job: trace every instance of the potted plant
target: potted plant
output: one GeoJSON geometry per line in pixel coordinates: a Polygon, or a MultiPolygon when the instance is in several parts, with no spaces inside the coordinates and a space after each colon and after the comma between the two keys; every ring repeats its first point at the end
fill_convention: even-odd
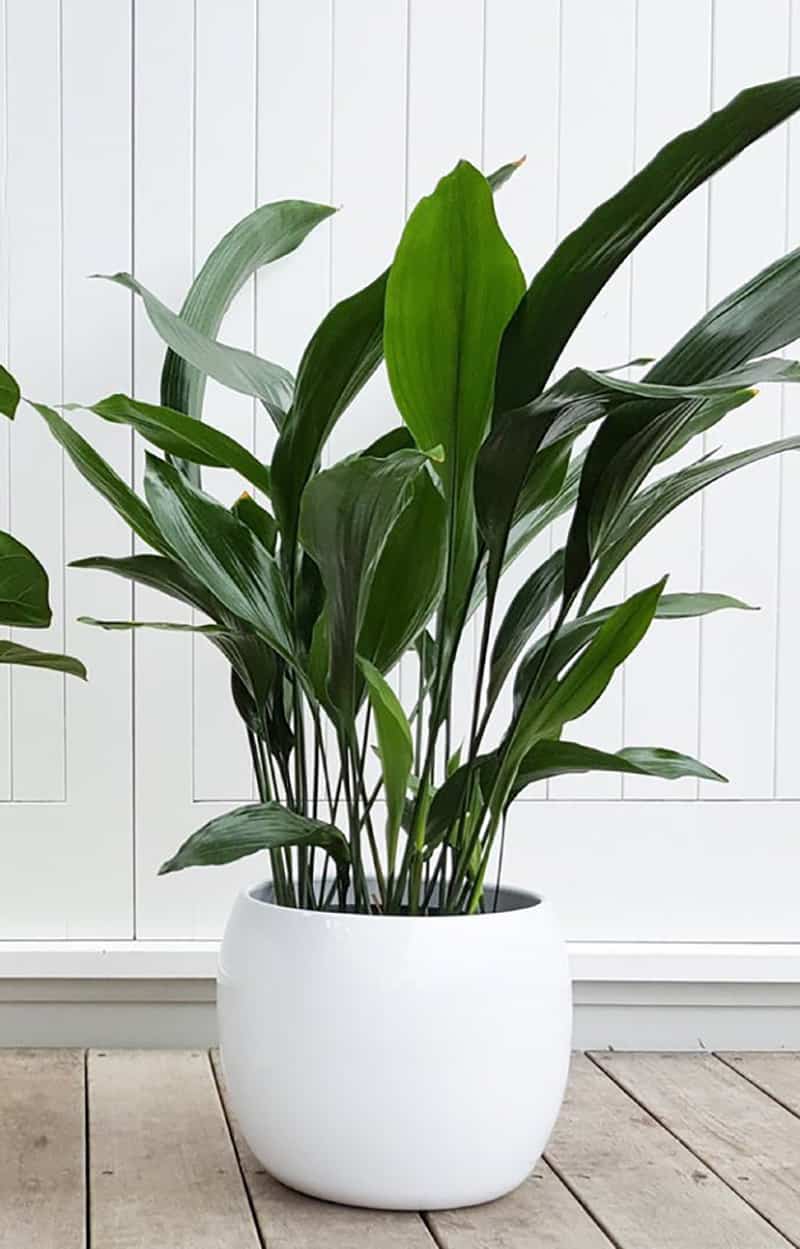
{"type": "Polygon", "coordinates": [[[92,621],[104,627],[194,628],[225,655],[261,799],[209,821],[160,868],[165,873],[267,851],[271,877],[238,897],[221,947],[219,991],[222,1058],[232,1104],[255,1154],[279,1180],[323,1198],[378,1207],[432,1208],[488,1201],[527,1176],[544,1146],[563,1094],[571,1036],[567,960],[547,899],[500,883],[499,850],[508,807],[525,787],[553,775],[597,769],[664,777],[724,778],[703,763],[671,750],[637,746],[609,754],[570,740],[568,726],[595,702],[656,617],[696,616],[745,604],[722,594],[668,592],[662,576],[621,603],[598,606],[598,595],[632,548],[681,501],[743,465],[800,446],[793,437],[669,471],[669,457],[753,395],[755,383],[795,381],[799,365],[773,354],[800,335],[800,249],[778,260],[706,314],[635,382],[613,371],[574,369],[550,380],[563,348],[595,296],[652,227],[727,161],[800,107],[800,78],[752,88],[666,148],[559,245],[528,286],[495,217],[493,195],[517,167],[508,165],[488,179],[463,161],[411,213],[390,269],[330,311],[309,341],[297,373],[215,340],[227,304],[254,269],[290,252],[331,210],[295,200],[263,206],[235,227],[212,252],[177,315],[127,274],[113,279],[136,292],[167,346],[160,406],[116,394],[89,406],[101,418],[130,425],[164,455],[148,453],[142,500],[56,411],[36,406],[78,468],[124,517],[151,553],[78,561],[160,590],[201,613],[205,623],[92,621]],[[384,357],[398,413],[397,426],[353,456],[322,468],[328,436],[384,357]],[[260,399],[278,434],[270,465],[201,419],[205,376],[260,399]],[[503,614],[497,604],[502,575],[554,519],[570,514],[566,541],[529,575],[503,614]],[[453,721],[453,666],[475,618],[480,638],[469,724],[453,721]],[[258,493],[217,501],[200,486],[201,465],[228,466],[258,493]],[[514,690],[508,720],[495,731],[493,715],[504,687],[514,690]],[[387,679],[405,656],[402,701],[387,679]]]}

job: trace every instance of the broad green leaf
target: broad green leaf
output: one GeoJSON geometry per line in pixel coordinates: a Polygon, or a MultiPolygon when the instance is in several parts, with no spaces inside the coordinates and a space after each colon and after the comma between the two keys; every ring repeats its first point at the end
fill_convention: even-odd
{"type": "Polygon", "coordinates": [[[613,197],[602,204],[576,229],[563,240],[533,280],[504,337],[498,365],[496,404],[499,413],[521,407],[541,392],[566,343],[601,289],[644,237],[689,194],[755,140],[800,109],[800,78],[786,78],[746,89],[695,128],[674,138],[613,197]]]}
{"type": "Polygon", "coordinates": [[[330,653],[328,691],[345,724],[351,726],[356,706],[355,663],[356,648],[373,579],[392,527],[411,499],[414,479],[427,468],[425,456],[407,450],[379,460],[364,456],[348,460],[316,475],[304,491],[300,520],[300,536],[303,545],[318,566],[327,595],[327,621],[330,653]]]}
{"type": "Polygon", "coordinates": [[[107,571],[133,582],[162,592],[171,598],[198,609],[222,624],[225,609],[218,599],[184,567],[173,559],[161,556],[144,554],[126,557],[95,556],[73,561],[70,567],[107,571]]]}
{"type": "Polygon", "coordinates": [[[244,493],[237,500],[232,507],[232,513],[256,535],[271,555],[275,555],[278,532],[277,523],[271,514],[248,494],[244,493]]]}
{"type": "Polygon", "coordinates": [[[0,640],[0,663],[5,664],[46,669],[65,673],[87,680],[85,665],[77,659],[67,655],[39,651],[10,641],[0,640]]]}
{"type": "Polygon", "coordinates": [[[393,261],[386,292],[384,343],[389,378],[397,406],[420,448],[444,447],[444,459],[440,470],[449,511],[453,551],[446,618],[453,615],[474,564],[476,547],[472,483],[475,460],[489,424],[499,340],[524,290],[524,280],[517,260],[497,224],[491,191],[484,176],[463,160],[415,207],[407,223],[393,261]]]}
{"type": "MultiPolygon", "coordinates": [[[[173,352],[186,364],[194,368],[196,377],[210,376],[230,389],[260,399],[279,428],[291,401],[293,385],[291,374],[284,368],[249,351],[225,345],[201,332],[184,317],[173,312],[129,274],[119,273],[114,275],[98,275],[123,286],[141,296],[151,323],[173,352]]],[[[195,407],[186,407],[186,414],[201,420],[202,390],[194,389],[195,407]]],[[[165,402],[165,407],[173,411],[184,411],[183,407],[173,409],[165,402]]]]}
{"type": "Polygon", "coordinates": [[[0,413],[12,419],[14,418],[21,397],[19,386],[15,378],[0,364],[0,413]]]}
{"type": "Polygon", "coordinates": [[[402,706],[389,685],[377,669],[363,658],[358,658],[358,664],[366,683],[367,692],[375,723],[387,811],[386,834],[387,856],[390,872],[394,869],[399,832],[403,815],[404,803],[413,761],[413,745],[410,727],[402,706]]]}
{"type": "Polygon", "coordinates": [[[564,724],[585,714],[605,691],[614,673],[643,638],[651,623],[666,582],[665,578],[632,596],[611,612],[584,650],[562,678],[545,685],[538,679],[538,668],[532,668],[515,715],[501,765],[492,792],[492,806],[496,813],[503,809],[522,758],[541,738],[558,737],[564,724]]]}
{"type": "Polygon", "coordinates": [[[564,551],[560,548],[535,570],[515,594],[499,627],[491,654],[487,698],[488,706],[493,705],[514,664],[534,631],[544,618],[559,596],[563,581],[563,565],[564,551]]]}
{"type": "Polygon", "coordinates": [[[230,436],[192,416],[160,406],[146,403],[121,394],[114,394],[92,405],[81,405],[110,422],[129,425],[148,441],[172,455],[201,465],[232,468],[264,493],[269,493],[270,483],[269,470],[247,449],[230,436]]]}
{"type": "Polygon", "coordinates": [[[148,453],[145,480],[145,493],[154,518],[165,538],[180,560],[207,589],[234,614],[250,624],[259,636],[290,662],[295,658],[288,602],[278,565],[248,527],[240,522],[232,513],[186,481],[174,467],[148,453]]]}
{"type": "Polygon", "coordinates": [[[413,481],[410,501],[391,527],[368,594],[357,646],[358,653],[369,659],[383,673],[390,671],[417,637],[435,611],[442,594],[445,557],[446,523],[444,499],[428,471],[419,473],[413,481]]]}
{"type": "Polygon", "coordinates": [[[595,570],[586,588],[581,605],[582,612],[592,603],[601,589],[633,548],[665,517],[688,498],[728,474],[765,458],[788,451],[800,449],[800,437],[795,436],[715,459],[706,459],[664,478],[637,496],[628,507],[622,510],[600,553],[595,570]]]}
{"type": "Polygon", "coordinates": [[[328,852],[342,869],[349,861],[349,846],[343,834],[334,826],[304,817],[273,801],[239,807],[211,820],[186,840],[175,855],[160,866],[159,876],[189,867],[228,863],[258,851],[296,846],[319,847],[328,852]]]}
{"type": "Polygon", "coordinates": [[[535,744],[522,760],[512,790],[512,801],[529,785],[555,776],[592,772],[608,772],[649,776],[668,780],[689,777],[725,783],[727,778],[693,758],[668,749],[645,747],[630,747],[615,753],[609,753],[568,741],[543,739],[535,744]]]}
{"type": "Polygon", "coordinates": [[[301,496],[318,463],[322,448],[339,418],[377,368],[382,356],[383,311],[386,277],[385,272],[368,286],[338,304],[327,314],[306,348],[298,372],[294,402],[279,436],[272,459],[272,495],[283,538],[284,568],[293,568],[301,496]]]}
{"type": "MultiPolygon", "coordinates": [[[[194,281],[180,311],[181,321],[208,338],[215,339],[227,310],[235,295],[256,270],[292,252],[316,226],[329,217],[335,210],[329,206],[293,200],[286,200],[260,206],[233,227],[211,252],[194,281]]],[[[171,350],[166,355],[161,381],[161,401],[166,406],[201,418],[206,377],[204,366],[189,362],[171,350]]]]}
{"type": "MultiPolygon", "coordinates": [[[[540,684],[545,685],[562,670],[597,633],[602,625],[612,617],[618,606],[613,605],[563,624],[542,668],[540,684]]],[[[748,611],[757,609],[734,597],[716,593],[698,592],[689,593],[663,594],[659,599],[655,614],[656,619],[679,619],[700,617],[721,610],[735,609],[748,611]]],[[[514,686],[515,709],[519,709],[533,675],[538,669],[547,638],[540,638],[525,655],[517,671],[514,686]]]]}
{"type": "Polygon", "coordinates": [[[64,448],[78,471],[112,506],[122,518],[145,543],[165,555],[173,554],[154,522],[147,506],[99,454],[54,410],[44,405],[33,403],[32,405],[44,419],[55,438],[64,448]]]}
{"type": "Polygon", "coordinates": [[[222,626],[214,624],[196,625],[178,622],[134,620],[135,621],[103,620],[86,616],[79,616],[77,622],[111,631],[127,631],[139,629],[153,629],[158,630],[195,633],[214,636],[225,631],[222,626]]]}
{"type": "Polygon", "coordinates": [[[713,396],[725,391],[735,391],[762,383],[797,382],[800,378],[800,364],[794,360],[767,356],[751,360],[725,372],[713,374],[706,372],[700,377],[685,383],[669,384],[651,380],[651,374],[639,382],[612,376],[605,371],[599,372],[583,369],[574,369],[567,376],[575,387],[576,398],[589,399],[594,395],[600,397],[608,391],[615,391],[631,398],[680,400],[686,398],[713,396]]]}
{"type": "Polygon", "coordinates": [[[48,579],[45,570],[30,550],[9,534],[0,531],[0,624],[42,628],[50,625],[51,615],[48,594],[48,579]]]}

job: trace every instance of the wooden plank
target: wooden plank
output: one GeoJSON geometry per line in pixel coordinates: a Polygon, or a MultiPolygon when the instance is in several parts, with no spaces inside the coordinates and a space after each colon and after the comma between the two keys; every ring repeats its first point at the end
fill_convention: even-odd
{"type": "Polygon", "coordinates": [[[257,1249],[259,1243],[206,1052],[195,1051],[93,1051],[88,1058],[89,1123],[90,1243],[108,1249],[257,1249]]]}
{"type": "Polygon", "coordinates": [[[84,1063],[81,1051],[60,1051],[0,1050],[0,1249],[18,1249],[22,1246],[34,1246],[38,1249],[82,1249],[85,1244],[84,1143],[84,1063]]]}
{"type": "Polygon", "coordinates": [[[680,1142],[626,1094],[585,1056],[577,1055],[573,1061],[566,1101],[545,1157],[621,1249],[785,1249],[785,1240],[680,1142]]]}
{"type": "Polygon", "coordinates": [[[711,1055],[642,1053],[596,1054],[596,1061],[711,1169],[794,1244],[800,1246],[800,1120],[711,1055]]]}
{"type": "MultiPolygon", "coordinates": [[[[307,1197],[286,1187],[265,1172],[246,1144],[230,1107],[225,1105],[241,1168],[261,1235],[269,1249],[356,1249],[380,1245],[381,1249],[433,1249],[433,1242],[421,1218],[413,1213],[369,1210],[338,1205],[307,1197]]],[[[223,1099],[225,1092],[219,1056],[214,1051],[212,1061],[223,1099]]]]}
{"type": "Polygon", "coordinates": [[[718,1057],[796,1115],[800,1116],[800,1052],[773,1052],[719,1053],[718,1057]]]}
{"type": "Polygon", "coordinates": [[[498,1201],[460,1210],[432,1213],[427,1217],[440,1249],[569,1249],[611,1249],[611,1242],[546,1163],[540,1162],[532,1176],[514,1192],[498,1201]]]}

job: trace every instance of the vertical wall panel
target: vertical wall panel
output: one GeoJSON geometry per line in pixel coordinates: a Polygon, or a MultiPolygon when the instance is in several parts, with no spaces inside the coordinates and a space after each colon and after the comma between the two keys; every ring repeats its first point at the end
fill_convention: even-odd
{"type": "MultiPolygon", "coordinates": [[[[618,0],[612,5],[597,5],[588,0],[563,0],[561,113],[559,175],[559,231],[562,236],[578,225],[599,201],[613,193],[632,176],[634,155],[634,131],[636,0],[618,0]],[[598,47],[605,49],[602,58],[597,55],[598,47]]],[[[630,357],[630,268],[627,264],[613,277],[578,328],[556,369],[558,374],[579,363],[591,367],[610,367],[630,357]]],[[[601,702],[569,730],[571,739],[607,749],[617,749],[622,745],[623,681],[618,673],[601,702]]],[[[550,783],[549,792],[553,797],[620,797],[622,782],[611,774],[600,775],[559,778],[550,783]]],[[[604,591],[604,601],[614,601],[623,591],[623,576],[618,574],[604,591]]]]}
{"type": "MultiPolygon", "coordinates": [[[[0,66],[2,70],[2,82],[0,86],[0,352],[3,360],[9,360],[9,242],[7,200],[8,172],[8,140],[7,7],[4,0],[0,7],[0,66]]],[[[0,676],[0,802],[11,799],[11,670],[7,666],[0,676]]],[[[7,485],[10,479],[10,459],[11,425],[5,420],[0,430],[0,481],[7,485]]],[[[9,490],[4,489],[0,498],[0,527],[7,531],[9,523],[9,490]]],[[[10,637],[10,630],[2,628],[0,635],[5,638],[10,637]]]]}
{"type": "MultiPolygon", "coordinates": [[[[660,0],[639,0],[638,15],[636,118],[636,165],[641,168],[678,131],[695,125],[707,114],[710,103],[711,39],[711,0],[685,0],[665,6],[660,0]],[[673,92],[675,63],[681,63],[681,91],[673,92]]],[[[632,268],[631,356],[660,356],[706,311],[708,188],[703,188],[678,207],[636,250],[632,268]]],[[[624,666],[624,741],[626,745],[660,745],[690,753],[698,751],[699,621],[678,620],[656,625],[651,636],[624,666]]],[[[699,590],[700,574],[700,496],[678,508],[631,555],[626,564],[626,594],[631,594],[668,572],[670,592],[699,590]]],[[[624,777],[625,797],[674,799],[696,797],[696,782],[689,779],[660,783],[648,778],[624,777]]],[[[661,472],[673,472],[699,456],[698,446],[692,445],[664,465],[661,472]]]]}
{"type": "MultiPolygon", "coordinates": [[[[702,624],[700,736],[701,755],[732,778],[724,796],[770,797],[773,791],[779,463],[770,459],[731,477],[708,492],[703,505],[703,589],[727,591],[761,607],[760,613],[731,612],[710,618],[702,624]]],[[[711,225],[708,293],[713,304],[784,251],[786,238],[786,133],[778,131],[765,137],[719,174],[711,189],[711,225]]],[[[788,2],[778,0],[770,6],[769,21],[758,7],[718,3],[715,12],[713,84],[715,108],[748,84],[784,76],[788,67],[788,2]]],[[[709,448],[722,444],[727,452],[779,436],[781,395],[776,387],[764,387],[757,399],[732,414],[706,437],[709,448]]],[[[704,797],[718,797],[719,789],[703,782],[704,797]]]]}

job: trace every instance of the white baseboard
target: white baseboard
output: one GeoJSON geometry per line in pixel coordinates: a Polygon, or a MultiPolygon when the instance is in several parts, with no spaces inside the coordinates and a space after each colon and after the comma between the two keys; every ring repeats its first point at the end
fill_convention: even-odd
{"type": "MultiPolygon", "coordinates": [[[[575,1001],[575,1044],[577,1048],[654,1049],[800,1049],[800,945],[648,943],[574,943],[570,945],[575,1001]]],[[[217,948],[214,942],[0,942],[0,1046],[209,1046],[216,1041],[214,974],[217,948]]]]}

